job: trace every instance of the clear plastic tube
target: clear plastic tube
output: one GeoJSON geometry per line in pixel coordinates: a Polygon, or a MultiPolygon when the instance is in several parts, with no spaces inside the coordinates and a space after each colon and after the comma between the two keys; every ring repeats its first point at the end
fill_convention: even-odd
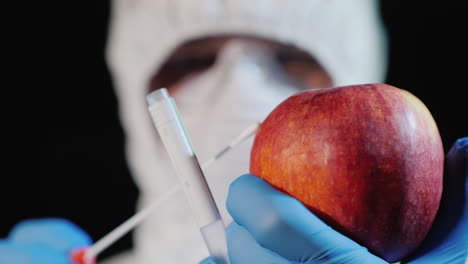
{"type": "Polygon", "coordinates": [[[175,170],[180,180],[190,205],[197,224],[203,237],[211,257],[219,264],[228,264],[229,262],[227,251],[225,229],[218,209],[215,203],[191,144],[178,113],[174,100],[169,95],[166,89],[162,88],[155,91],[147,96],[148,108],[154,123],[164,145],[169,155],[175,170]]]}

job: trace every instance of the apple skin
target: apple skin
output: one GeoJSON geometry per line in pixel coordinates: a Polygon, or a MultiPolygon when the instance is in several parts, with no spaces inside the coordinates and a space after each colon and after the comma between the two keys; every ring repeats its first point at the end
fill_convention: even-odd
{"type": "Polygon", "coordinates": [[[373,253],[390,262],[401,260],[417,248],[430,230],[438,209],[442,192],[444,155],[441,138],[435,122],[425,105],[411,93],[386,84],[365,84],[317,90],[308,90],[292,96],[276,107],[262,124],[255,138],[251,153],[250,172],[264,179],[278,189],[296,198],[326,223],[366,247],[373,253]]]}

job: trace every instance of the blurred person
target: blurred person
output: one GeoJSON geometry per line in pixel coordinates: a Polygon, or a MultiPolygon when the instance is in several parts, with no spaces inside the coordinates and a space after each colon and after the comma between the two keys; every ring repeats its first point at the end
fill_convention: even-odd
{"type": "MultiPolygon", "coordinates": [[[[166,87],[175,99],[199,160],[207,160],[248,125],[263,120],[274,107],[289,96],[304,89],[318,89],[351,84],[383,82],[386,68],[386,42],[376,0],[361,0],[352,2],[315,0],[297,0],[284,2],[234,0],[178,1],[143,0],[135,2],[115,0],[112,7],[107,53],[108,63],[119,100],[121,119],[126,133],[127,155],[130,167],[140,191],[139,208],[145,207],[178,182],[177,178],[147,111],[145,96],[153,90],[166,87]]],[[[188,202],[180,192],[135,230],[135,249],[108,260],[106,263],[194,263],[205,258],[208,254],[198,230],[193,221],[188,202]]],[[[263,242],[249,235],[249,219],[239,225],[244,216],[236,209],[239,205],[238,191],[232,188],[229,197],[230,213],[225,205],[230,183],[248,170],[249,152],[252,140],[234,150],[204,172],[228,230],[228,246],[232,263],[327,263],[322,261],[300,262],[284,257],[270,248],[256,247],[263,242]],[[233,242],[246,240],[243,247],[233,242]],[[276,255],[270,259],[264,255],[276,255]]],[[[31,221],[18,224],[10,236],[14,241],[37,240],[37,233],[54,238],[43,244],[50,245],[69,240],[68,247],[53,247],[52,251],[62,255],[73,247],[89,245],[90,241],[86,234],[65,220],[54,219],[52,223],[31,221]],[[62,228],[77,232],[61,232],[62,228]]],[[[267,186],[244,175],[236,182],[254,190],[256,199],[267,199],[272,192],[267,186]]],[[[337,253],[335,263],[356,263],[355,257],[363,256],[370,261],[383,261],[358,247],[357,255],[349,259],[337,253]]],[[[344,246],[354,248],[355,244],[331,230],[330,250],[344,246]]],[[[36,248],[19,247],[14,247],[17,255],[37,254],[36,248]]],[[[0,261],[3,248],[7,250],[13,244],[6,239],[0,247],[0,261]]],[[[40,262],[33,256],[30,263],[59,263],[63,262],[40,262]]],[[[322,243],[318,238],[308,238],[313,242],[322,243]]],[[[322,223],[317,219],[317,226],[322,228],[322,223]]],[[[274,232],[266,234],[274,238],[274,232]]],[[[296,230],[305,233],[311,230],[296,230]]]]}
{"type": "MultiPolygon", "coordinates": [[[[308,1],[269,2],[265,1],[196,1],[188,2],[142,1],[132,5],[125,1],[115,1],[108,43],[108,60],[120,102],[122,120],[127,137],[127,152],[130,165],[141,193],[138,205],[142,208],[176,183],[177,178],[147,112],[145,97],[151,90],[166,87],[175,99],[199,160],[203,162],[253,122],[262,121],[275,106],[290,95],[307,88],[323,88],[354,83],[379,82],[383,80],[385,68],[385,43],[375,1],[361,1],[344,6],[342,2],[308,1]]],[[[207,253],[201,237],[191,218],[191,210],[181,193],[136,229],[135,239],[137,260],[167,263],[187,263],[205,257],[207,253]],[[181,244],[185,250],[181,256],[181,244]]],[[[229,183],[247,170],[251,141],[238,147],[204,172],[226,224],[231,220],[224,206],[229,183]]]]}

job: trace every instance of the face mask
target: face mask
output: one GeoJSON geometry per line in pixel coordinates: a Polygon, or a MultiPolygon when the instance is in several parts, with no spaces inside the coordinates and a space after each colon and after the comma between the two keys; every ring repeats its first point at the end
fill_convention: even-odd
{"type": "MultiPolygon", "coordinates": [[[[214,67],[184,85],[174,94],[174,98],[179,107],[181,117],[185,124],[187,132],[191,138],[195,150],[200,161],[208,160],[251,124],[263,121],[273,108],[286,98],[301,90],[286,76],[282,76],[281,66],[277,65],[269,51],[251,43],[241,42],[230,42],[222,51],[214,67]]],[[[204,172],[225,222],[229,222],[230,218],[224,206],[229,183],[237,177],[249,172],[249,164],[250,150],[253,139],[250,139],[227,154],[204,172]]]]}
{"type": "MultiPolygon", "coordinates": [[[[207,71],[182,84],[173,95],[188,134],[191,139],[198,158],[202,163],[210,158],[225,146],[243,130],[253,123],[263,121],[273,108],[289,96],[301,90],[281,72],[281,66],[277,65],[269,51],[248,42],[233,41],[225,46],[213,67],[207,71]]],[[[156,215],[150,219],[151,224],[144,236],[148,238],[141,242],[154,246],[162,232],[167,235],[170,241],[178,241],[173,246],[174,257],[179,258],[181,247],[185,250],[190,247],[195,255],[204,253],[203,243],[198,238],[197,230],[192,222],[191,215],[191,210],[187,205],[183,192],[179,192],[170,203],[172,207],[166,209],[164,216],[156,215]],[[192,239],[188,238],[186,234],[192,234],[192,239]]],[[[229,185],[236,177],[249,172],[250,149],[254,138],[252,138],[231,151],[204,171],[208,183],[226,225],[230,222],[231,218],[225,207],[225,203],[229,185]]],[[[152,163],[159,169],[150,178],[142,181],[163,185],[177,184],[177,178],[174,174],[172,166],[159,139],[156,139],[156,146],[157,158],[152,163]]],[[[167,248],[167,240],[163,245],[167,248]]],[[[155,257],[162,260],[160,255],[155,257]]],[[[188,256],[186,261],[190,261],[188,256]]]]}

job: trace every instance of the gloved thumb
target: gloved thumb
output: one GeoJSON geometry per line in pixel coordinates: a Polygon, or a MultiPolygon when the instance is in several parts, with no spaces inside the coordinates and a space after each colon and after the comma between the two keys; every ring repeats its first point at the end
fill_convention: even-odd
{"type": "Polygon", "coordinates": [[[246,229],[259,245],[291,261],[298,261],[323,259],[323,256],[338,259],[335,263],[347,263],[358,260],[362,263],[387,263],[381,259],[371,254],[363,247],[334,230],[309,211],[304,205],[294,198],[277,190],[263,180],[251,174],[247,174],[240,177],[231,184],[227,201],[227,208],[237,224],[246,229]]]}

